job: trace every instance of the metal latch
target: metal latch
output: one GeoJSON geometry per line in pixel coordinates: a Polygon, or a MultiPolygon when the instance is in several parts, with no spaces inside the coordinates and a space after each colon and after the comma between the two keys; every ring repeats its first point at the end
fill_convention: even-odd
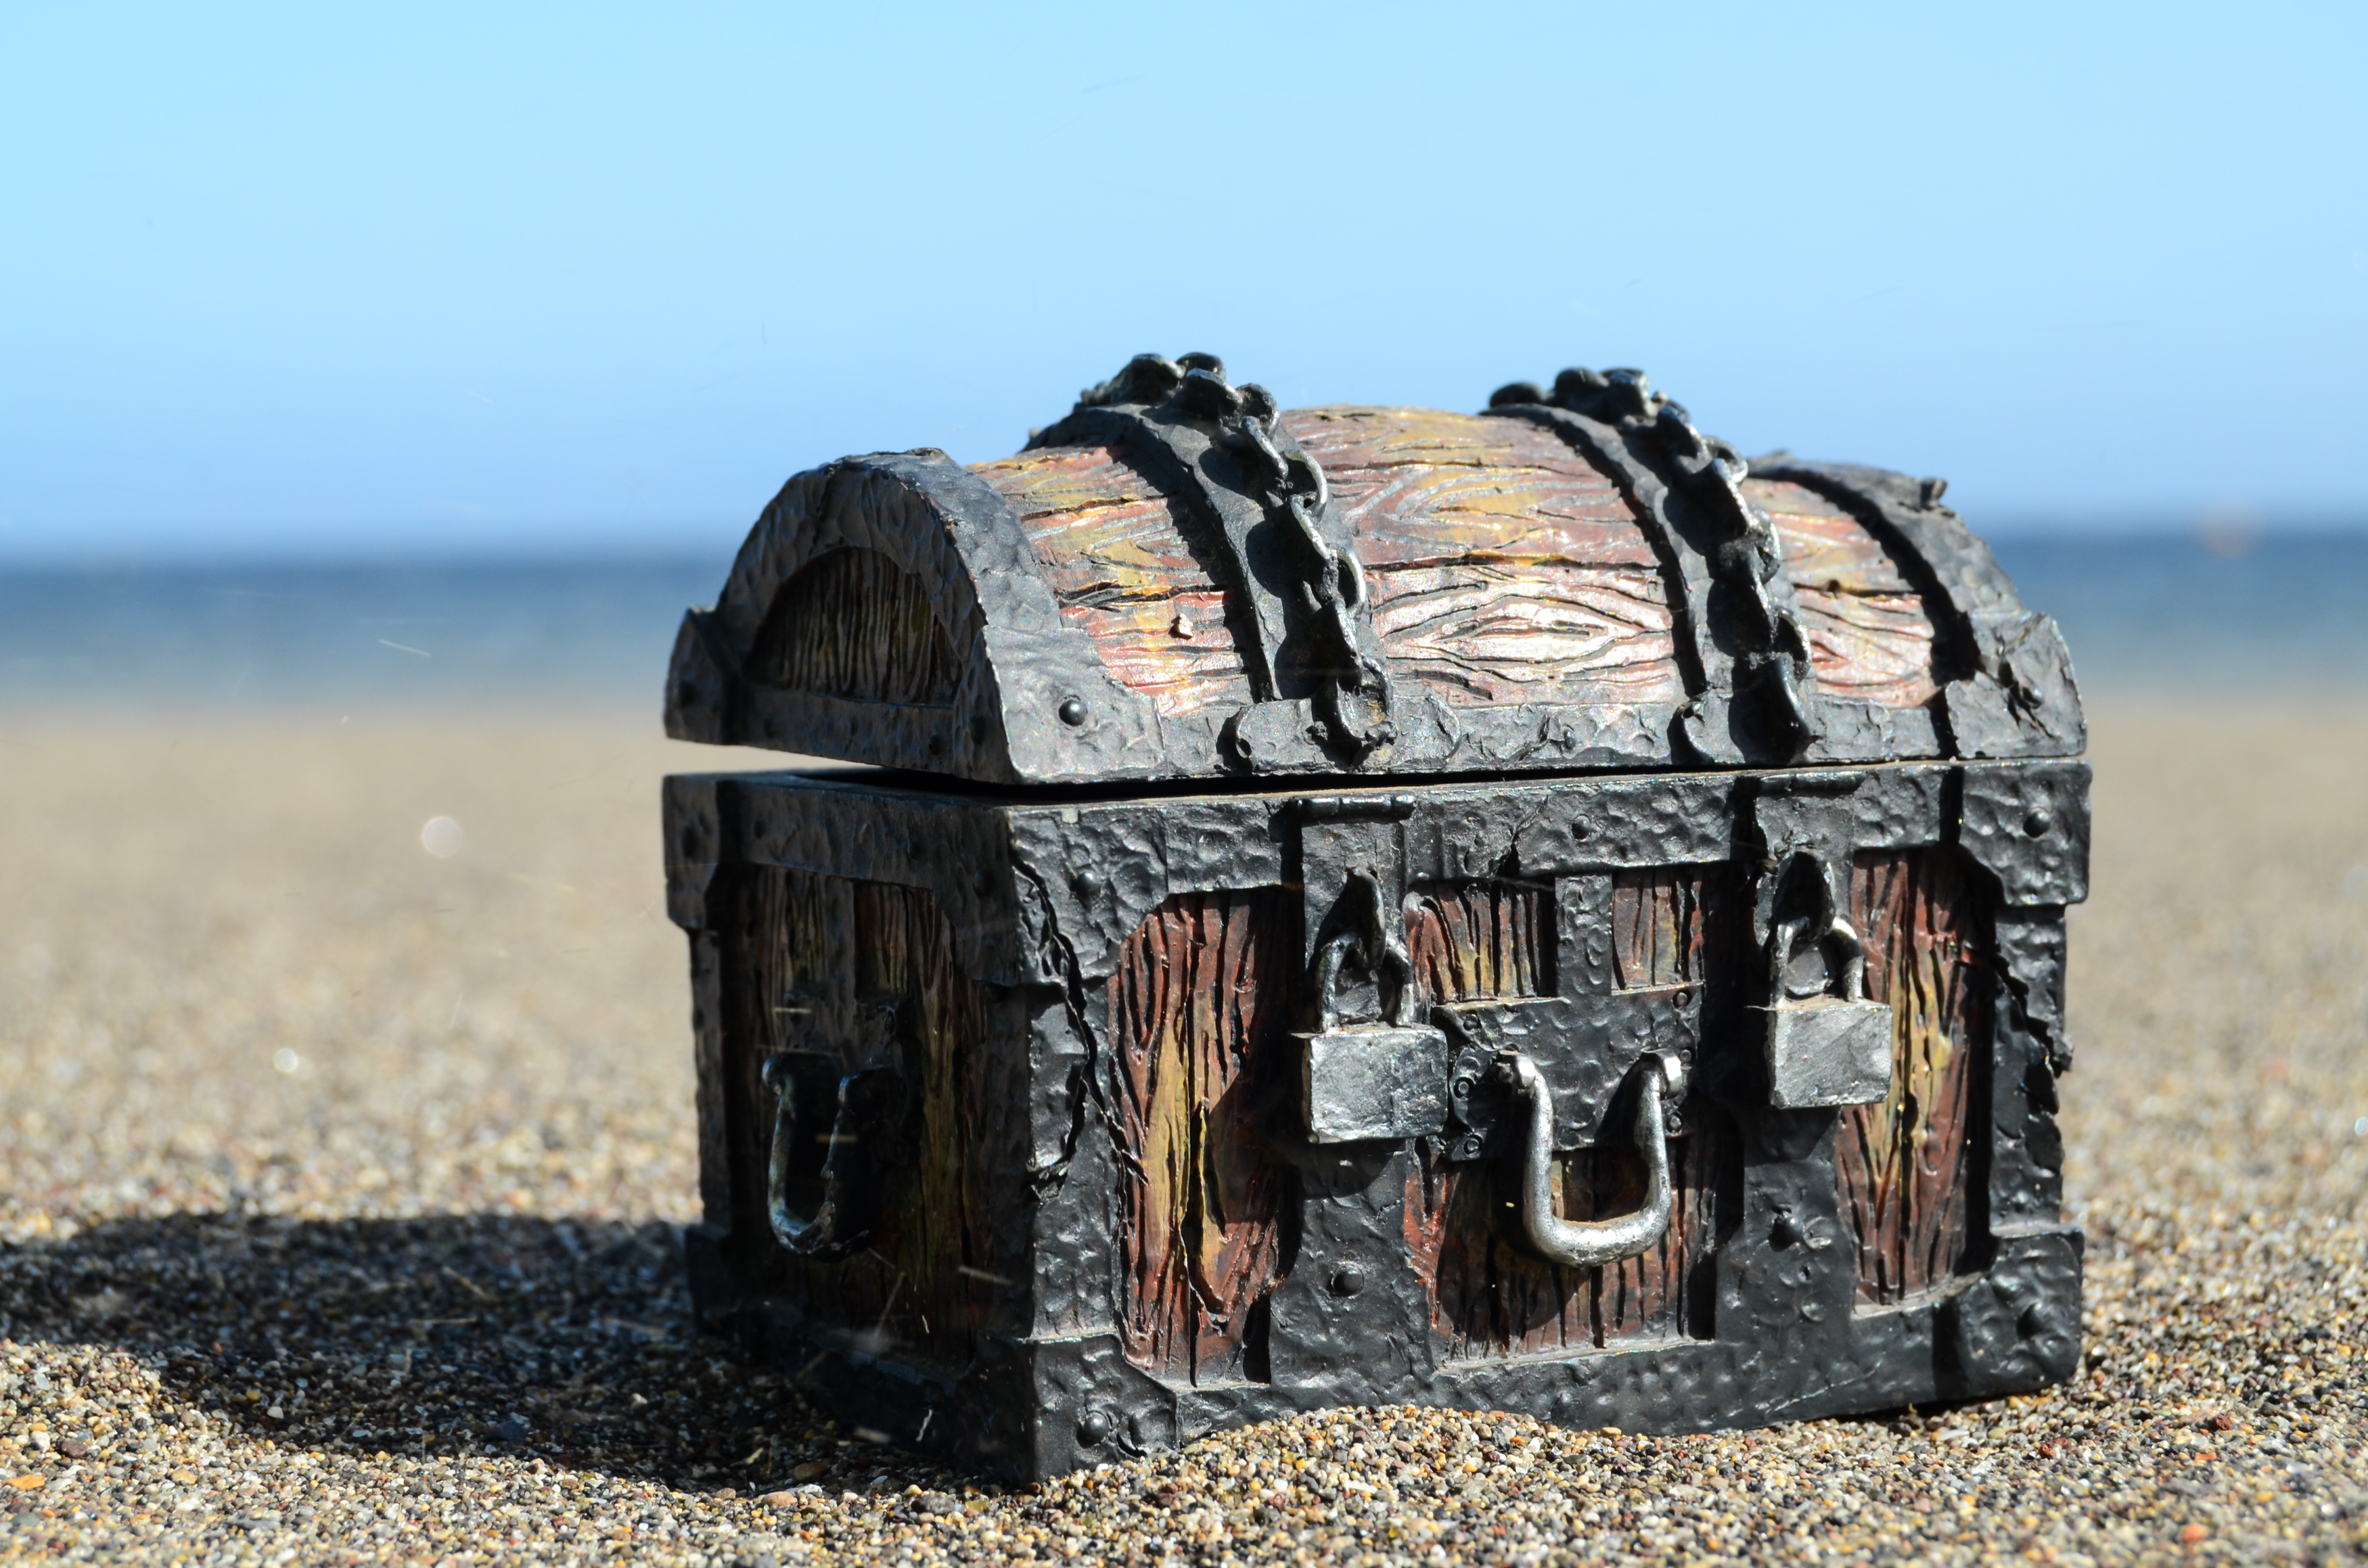
{"type": "Polygon", "coordinates": [[[1768,962],[1768,1003],[1749,1009],[1763,1039],[1771,1105],[1783,1109],[1839,1107],[1881,1102],[1889,1094],[1893,1060],[1894,1015],[1890,1005],[1866,997],[1864,943],[1845,917],[1833,914],[1817,936],[1840,945],[1846,953],[1837,995],[1823,974],[1811,985],[1795,987],[1790,973],[1804,937],[1817,927],[1806,917],[1782,922],[1770,937],[1768,962]]]}

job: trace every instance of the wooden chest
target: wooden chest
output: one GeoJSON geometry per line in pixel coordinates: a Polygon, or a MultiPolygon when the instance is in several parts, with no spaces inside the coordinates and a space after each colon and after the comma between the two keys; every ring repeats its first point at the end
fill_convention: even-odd
{"type": "Polygon", "coordinates": [[[1039,1477],[1297,1409],[1408,1401],[1518,1410],[1570,1424],[1687,1431],[2028,1389],[2069,1374],[2078,1355],[2081,1235],[2059,1215],[2065,907],[2085,896],[2088,769],[2068,656],[1927,480],[1781,455],[1744,461],[1626,370],[1504,388],[1481,415],[1365,406],[1283,411],[1206,357],[1137,359],[1011,459],[963,468],[933,450],[857,457],[793,478],[758,520],[713,608],[688,615],[668,678],[668,732],[874,765],[835,771],[676,777],[665,790],[670,911],[690,935],[705,1218],[689,1245],[696,1301],[853,1424],[1008,1477],[1039,1477]]]}

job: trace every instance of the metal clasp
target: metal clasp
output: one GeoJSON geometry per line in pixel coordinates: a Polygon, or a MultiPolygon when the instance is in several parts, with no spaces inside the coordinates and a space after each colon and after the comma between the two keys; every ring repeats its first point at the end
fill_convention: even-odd
{"type": "Polygon", "coordinates": [[[1636,1063],[1641,1074],[1633,1137],[1647,1170],[1647,1190],[1643,1206],[1629,1214],[1590,1221],[1565,1221],[1555,1213],[1553,1196],[1554,1113],[1551,1088],[1533,1060],[1516,1053],[1508,1063],[1517,1092],[1528,1104],[1528,1119],[1519,1205],[1524,1233],[1531,1246],[1548,1260],[1569,1267],[1595,1267],[1645,1252],[1667,1233],[1674,1209],[1664,1099],[1683,1095],[1687,1077],[1685,1064],[1676,1056],[1645,1055],[1636,1063]]]}

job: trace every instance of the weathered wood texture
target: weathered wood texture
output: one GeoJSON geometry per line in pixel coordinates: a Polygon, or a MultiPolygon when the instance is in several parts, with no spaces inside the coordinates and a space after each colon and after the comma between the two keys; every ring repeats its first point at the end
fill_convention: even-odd
{"type": "Polygon", "coordinates": [[[1645,868],[1614,874],[1611,904],[1611,952],[1615,989],[1628,991],[1701,986],[1709,979],[1713,953],[1735,954],[1739,930],[1732,924],[1740,916],[1739,877],[1731,864],[1645,868]]]}
{"type": "Polygon", "coordinates": [[[1981,890],[1952,846],[1859,857],[1851,879],[1852,918],[1866,945],[1868,994],[1889,1002],[1895,1012],[1895,1061],[1891,1091],[1885,1102],[1842,1111],[1835,1153],[1841,1211],[1858,1247],[1858,1297],[1867,1304],[1895,1304],[1945,1284],[1964,1261],[1982,1124],[1978,1111],[1981,1043],[1987,1040],[1989,967],[1981,890]]]}
{"type": "Polygon", "coordinates": [[[724,1047],[734,1231],[756,1241],[751,1254],[769,1261],[777,1287],[828,1321],[863,1324],[901,1357],[961,1367],[973,1358],[985,1302],[980,1279],[993,1271],[985,1165],[978,1124],[985,1106],[983,998],[954,963],[951,932],[931,895],[916,890],[840,880],[780,868],[737,867],[727,906],[724,1047]],[[900,1147],[882,1163],[889,1174],[881,1221],[867,1248],[838,1261],[799,1258],[774,1245],[765,1201],[776,1102],[761,1080],[762,1062],[778,1051],[832,1049],[834,1026],[858,1002],[895,1004],[905,1022],[904,1067],[913,1089],[913,1110],[900,1147]]]}
{"type": "Polygon", "coordinates": [[[1671,613],[1654,551],[1613,484],[1550,432],[1526,421],[1413,409],[1333,406],[1287,412],[1281,422],[1320,464],[1353,528],[1372,594],[1376,630],[1395,675],[1414,680],[1450,703],[1680,701],[1685,695],[1676,661],[1671,613]]]}
{"type": "MultiPolygon", "coordinates": [[[[1598,1346],[1620,1339],[1707,1335],[1711,1304],[1700,1267],[1715,1239],[1715,1201],[1733,1144],[1724,1119],[1704,1109],[1691,1132],[1670,1139],[1669,1153],[1676,1197],[1669,1231],[1646,1253],[1596,1270],[1567,1270],[1540,1260],[1519,1237],[1513,1210],[1518,1175],[1509,1161],[1454,1163],[1429,1145],[1419,1156],[1406,1191],[1406,1241],[1417,1272],[1430,1290],[1433,1324],[1455,1357],[1469,1358],[1598,1346]]],[[[1435,1002],[1499,999],[1539,994],[1543,955],[1553,950],[1552,899],[1540,888],[1502,881],[1414,889],[1406,903],[1407,936],[1418,979],[1435,1002]]],[[[1733,926],[1725,868],[1671,868],[1629,874],[1615,882],[1615,962],[1638,980],[1672,973],[1700,974],[1702,962],[1733,961],[1714,945],[1733,926]]],[[[1564,1218],[1588,1220],[1634,1210],[1645,1196],[1642,1162],[1633,1148],[1614,1142],[1558,1161],[1554,1201],[1564,1218]]]]}
{"type": "Polygon", "coordinates": [[[747,675],[756,684],[864,700],[929,706],[951,705],[958,675],[950,642],[934,612],[927,586],[877,551],[846,547],[815,558],[781,588],[757,633],[748,660],[747,675]]]}
{"type": "MultiPolygon", "coordinates": [[[[1318,461],[1354,530],[1373,599],[1376,633],[1394,676],[1452,705],[1677,702],[1686,698],[1662,565],[1614,483],[1549,431],[1522,419],[1347,405],[1285,411],[1281,422],[1318,461]]],[[[1251,690],[1225,624],[1227,589],[1202,565],[1211,556],[1194,518],[1106,449],[1057,448],[975,466],[1021,517],[1069,621],[1089,632],[1111,674],[1172,714],[1245,704],[1251,690]]],[[[1817,678],[1831,694],[1907,707],[1931,698],[1932,625],[1913,585],[1864,528],[1808,489],[1753,479],[1746,494],[1771,516],[1799,602],[1817,678]]]]}
{"type": "Polygon", "coordinates": [[[1405,903],[1406,933],[1418,988],[1427,1002],[1534,996],[1551,993],[1552,887],[1505,881],[1419,884],[1410,890],[1405,903]]]}
{"type": "Polygon", "coordinates": [[[1831,695],[1900,708],[1922,705],[1937,692],[1933,676],[1934,627],[1918,592],[1884,546],[1863,526],[1817,493],[1789,483],[1748,478],[1744,493],[1772,522],[1800,609],[1815,673],[1821,687],[1831,695]]]}
{"type": "MultiPolygon", "coordinates": [[[[1328,408],[1286,412],[1282,422],[1319,460],[1355,528],[1374,599],[1376,631],[1392,670],[1456,705],[1534,700],[1618,702],[1682,699],[1669,612],[1652,551],[1611,484],[1549,433],[1525,422],[1401,409],[1328,408]]],[[[1226,592],[1197,563],[1190,518],[1105,449],[1053,449],[978,466],[978,472],[1020,513],[1070,619],[1091,633],[1110,672],[1173,714],[1249,701],[1247,680],[1223,620],[1226,592]]]]}
{"type": "Polygon", "coordinates": [[[1151,697],[1164,714],[1247,704],[1253,698],[1242,660],[1224,624],[1224,597],[1182,535],[1182,510],[1105,448],[1055,448],[975,466],[977,472],[1014,507],[1046,568],[1066,621],[1088,632],[1114,678],[1151,697]]]}
{"type": "Polygon", "coordinates": [[[1208,892],[1173,896],[1128,938],[1109,989],[1118,1076],[1115,1112],[1121,1184],[1121,1250],[1124,1278],[1122,1339],[1129,1358],[1147,1369],[1181,1381],[1204,1383],[1265,1377],[1264,1301],[1285,1259],[1285,1224],[1298,1199],[1294,1172],[1269,1151],[1256,1126],[1268,1098],[1286,1091],[1296,950],[1296,910],[1280,889],[1208,892]]]}

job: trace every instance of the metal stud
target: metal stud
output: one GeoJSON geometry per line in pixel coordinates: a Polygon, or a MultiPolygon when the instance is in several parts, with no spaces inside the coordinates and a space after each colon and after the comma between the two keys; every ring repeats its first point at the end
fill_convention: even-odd
{"type": "Polygon", "coordinates": [[[1333,1272],[1330,1290],[1337,1295],[1343,1297],[1354,1296],[1361,1291],[1366,1282],[1364,1271],[1356,1263],[1343,1263],[1333,1272]]]}
{"type": "Polygon", "coordinates": [[[1081,726],[1086,721],[1087,714],[1087,706],[1081,698],[1072,696],[1061,703],[1057,710],[1058,715],[1062,722],[1072,727],[1081,726]]]}
{"type": "Polygon", "coordinates": [[[1080,1421],[1077,1427],[1078,1439],[1082,1444],[1089,1446],[1099,1444],[1110,1436],[1114,1428],[1114,1420],[1107,1410],[1097,1408],[1087,1413],[1080,1421]]]}

